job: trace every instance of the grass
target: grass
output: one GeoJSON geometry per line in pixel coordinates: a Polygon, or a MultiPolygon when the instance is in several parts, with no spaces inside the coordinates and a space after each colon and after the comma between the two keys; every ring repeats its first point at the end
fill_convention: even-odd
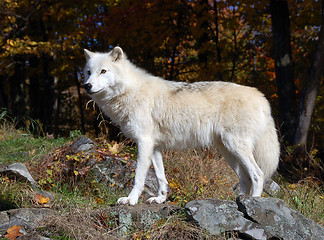
{"type": "MultiPolygon", "coordinates": [[[[118,225],[113,219],[107,223],[108,216],[102,215],[106,205],[115,204],[118,197],[128,195],[125,192],[96,182],[90,172],[86,171],[86,158],[80,155],[66,156],[69,154],[66,146],[70,144],[72,139],[51,139],[35,137],[27,131],[18,131],[11,125],[2,121],[0,131],[0,165],[6,165],[17,161],[25,163],[32,175],[41,185],[43,189],[54,192],[56,199],[47,206],[60,212],[60,216],[54,217],[44,228],[35,230],[54,239],[111,239],[118,238],[118,225]],[[66,163],[70,161],[73,167],[70,175],[65,172],[71,166],[66,163]],[[84,171],[83,177],[79,174],[84,171]]],[[[195,199],[214,198],[228,200],[235,200],[236,195],[231,188],[239,181],[233,171],[217,152],[207,151],[164,152],[165,168],[171,191],[168,200],[183,207],[188,202],[195,199]]],[[[276,181],[282,186],[282,190],[275,196],[281,198],[291,207],[299,211],[304,215],[324,226],[324,199],[323,189],[310,179],[305,180],[292,184],[277,175],[276,181]]],[[[194,225],[185,221],[184,215],[172,215],[170,218],[159,221],[148,230],[135,229],[129,234],[129,239],[216,239],[194,225]]],[[[40,207],[35,198],[35,191],[26,183],[17,182],[4,176],[0,176],[0,204],[1,210],[13,208],[34,207],[40,207]]],[[[114,151],[118,154],[132,158],[136,158],[136,149],[125,144],[107,143],[100,139],[97,141],[103,151],[114,151]]],[[[224,236],[219,239],[227,239],[229,236],[224,236]]],[[[75,132],[71,135],[80,135],[75,132]]],[[[231,236],[234,240],[236,236],[231,236]]]]}
{"type": "Polygon", "coordinates": [[[225,200],[235,200],[235,195],[232,188],[238,181],[238,180],[234,172],[216,151],[186,151],[182,152],[164,152],[164,159],[167,178],[168,178],[171,194],[170,199],[180,206],[184,207],[187,202],[197,199],[215,198],[225,200]]]}
{"type": "Polygon", "coordinates": [[[17,182],[6,177],[2,176],[0,176],[0,186],[1,184],[0,193],[0,211],[6,210],[23,207],[32,207],[34,203],[33,200],[33,195],[34,197],[33,191],[30,185],[26,183],[17,182]]]}
{"type": "Polygon", "coordinates": [[[318,186],[318,184],[310,179],[305,179],[293,184],[289,183],[278,177],[277,182],[282,186],[281,191],[276,194],[276,198],[277,197],[283,200],[292,208],[297,210],[303,214],[304,216],[313,220],[321,225],[324,225],[324,194],[323,187],[318,186]]]}
{"type": "Polygon", "coordinates": [[[16,130],[13,125],[7,122],[0,122],[1,126],[0,131],[0,165],[7,165],[16,162],[26,162],[31,161],[42,158],[46,154],[54,149],[63,145],[67,140],[63,138],[49,139],[45,137],[35,137],[27,131],[16,130]]]}

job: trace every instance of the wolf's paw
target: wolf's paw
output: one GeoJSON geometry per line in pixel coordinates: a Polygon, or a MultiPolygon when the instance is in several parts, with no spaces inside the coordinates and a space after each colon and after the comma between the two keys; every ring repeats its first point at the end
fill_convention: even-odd
{"type": "Polygon", "coordinates": [[[159,204],[165,202],[166,200],[166,196],[162,195],[159,196],[155,197],[152,197],[150,198],[146,201],[150,204],[155,203],[159,204]]]}
{"type": "Polygon", "coordinates": [[[129,197],[122,197],[117,200],[117,204],[121,205],[125,205],[128,204],[134,206],[137,202],[137,200],[129,197]]]}

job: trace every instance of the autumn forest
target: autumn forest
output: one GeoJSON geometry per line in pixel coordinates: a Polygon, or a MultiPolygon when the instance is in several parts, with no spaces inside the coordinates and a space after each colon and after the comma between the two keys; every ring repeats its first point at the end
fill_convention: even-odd
{"type": "Polygon", "coordinates": [[[100,112],[85,94],[82,87],[82,69],[85,63],[83,48],[93,51],[108,51],[117,45],[123,48],[130,60],[151,73],[171,80],[191,82],[216,80],[232,82],[256,87],[262,91],[271,103],[282,146],[281,171],[287,173],[293,168],[297,170],[299,176],[312,176],[323,181],[324,165],[324,89],[322,85],[324,66],[324,0],[244,0],[240,1],[224,0],[109,0],[102,1],[90,0],[83,1],[75,0],[1,0],[0,8],[0,113],[5,111],[8,117],[15,119],[18,127],[23,126],[28,128],[37,135],[67,136],[72,129],[96,136],[107,134],[111,140],[121,138],[118,128],[114,127],[100,112]]]}

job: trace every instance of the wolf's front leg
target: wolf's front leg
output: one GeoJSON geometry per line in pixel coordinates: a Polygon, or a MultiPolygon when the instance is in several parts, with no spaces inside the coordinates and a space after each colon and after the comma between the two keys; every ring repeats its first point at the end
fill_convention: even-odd
{"type": "Polygon", "coordinates": [[[123,197],[118,199],[117,204],[124,204],[135,205],[138,201],[138,199],[144,189],[145,179],[150,166],[153,152],[153,142],[151,138],[146,138],[138,142],[138,148],[137,167],[136,165],[134,184],[133,188],[130,193],[128,197],[123,197]]]}
{"type": "Polygon", "coordinates": [[[166,178],[165,175],[162,157],[162,153],[161,150],[155,149],[153,153],[152,161],[155,172],[158,182],[159,185],[158,194],[156,197],[152,197],[147,200],[148,203],[161,203],[165,202],[167,197],[168,183],[166,178]]]}

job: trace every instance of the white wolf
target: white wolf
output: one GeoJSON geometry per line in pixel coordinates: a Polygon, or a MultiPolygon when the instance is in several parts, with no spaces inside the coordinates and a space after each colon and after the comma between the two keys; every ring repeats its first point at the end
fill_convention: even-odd
{"type": "Polygon", "coordinates": [[[206,82],[188,83],[168,81],[151,75],[133,65],[120,47],[115,47],[110,53],[95,53],[85,49],[85,54],[87,62],[84,71],[85,78],[84,83],[85,90],[111,120],[120,127],[123,133],[138,144],[138,156],[133,189],[128,196],[120,198],[117,203],[135,205],[144,188],[145,178],[152,162],[159,186],[158,195],[147,200],[150,202],[162,203],[166,200],[168,183],[164,171],[162,159],[162,149],[204,148],[215,145],[237,175],[240,181],[240,195],[261,196],[265,179],[269,178],[277,169],[279,158],[279,144],[274,122],[268,101],[257,89],[226,82],[206,82]]]}

